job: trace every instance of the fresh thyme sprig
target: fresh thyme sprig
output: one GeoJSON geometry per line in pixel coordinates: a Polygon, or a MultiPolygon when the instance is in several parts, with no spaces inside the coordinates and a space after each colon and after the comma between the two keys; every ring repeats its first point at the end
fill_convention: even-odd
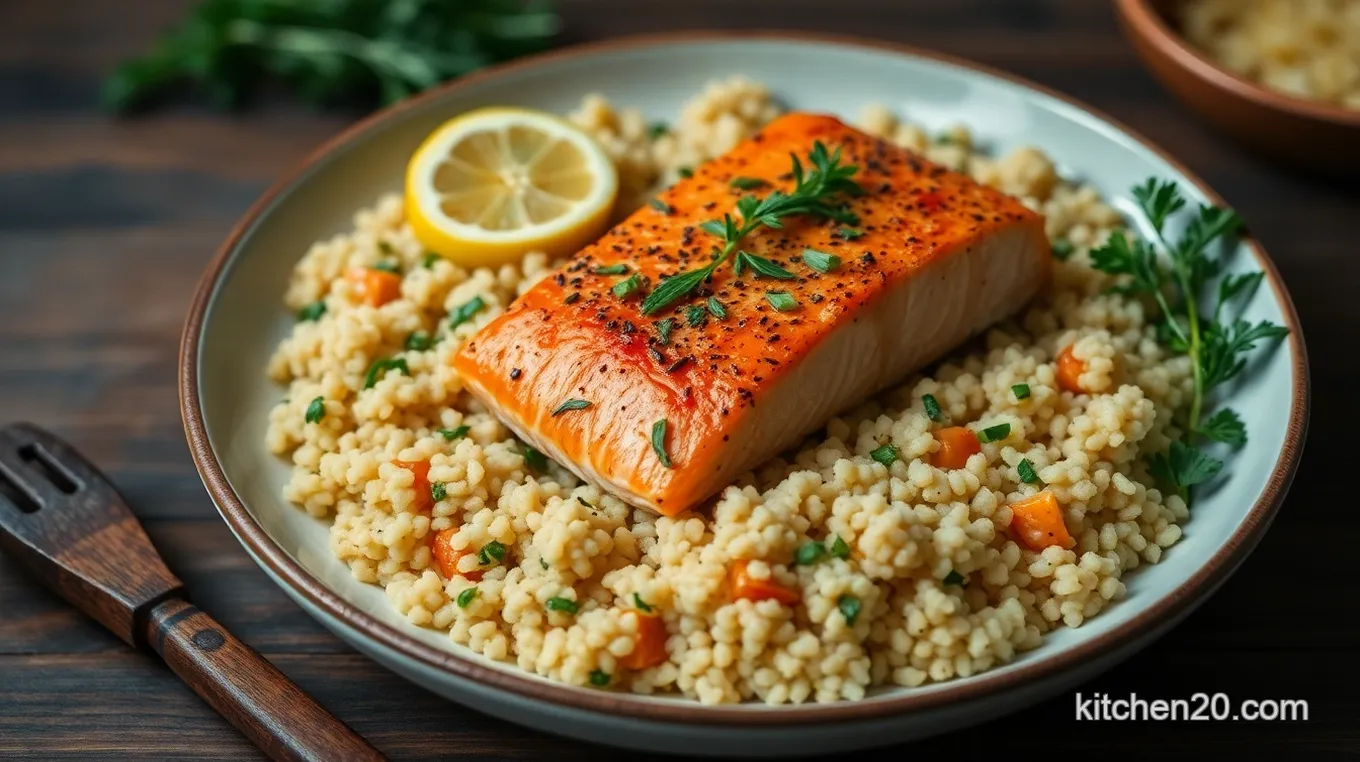
{"type": "Polygon", "coordinates": [[[810,215],[832,219],[844,225],[858,224],[858,217],[833,201],[839,196],[858,196],[864,191],[852,178],[859,171],[856,165],[840,165],[841,149],[828,153],[826,146],[818,140],[807,157],[812,169],[806,171],[797,155],[791,155],[794,189],[787,193],[776,189],[762,199],[750,195],[741,197],[737,203],[738,218],[727,212],[721,220],[712,220],[699,227],[722,239],[723,244],[712,261],[704,267],[677,274],[661,282],[642,303],[642,313],[650,315],[689,295],[714,273],[734,252],[738,254],[737,265],[747,267],[757,274],[778,279],[793,278],[792,274],[770,260],[738,249],[743,239],[761,227],[783,228],[783,218],[795,215],[810,215]]]}
{"type": "Polygon", "coordinates": [[[1177,488],[1185,498],[1189,487],[1213,478],[1224,464],[1197,449],[1199,438],[1239,447],[1247,441],[1245,426],[1235,411],[1225,407],[1204,418],[1208,397],[1215,388],[1241,374],[1247,365],[1244,355],[1262,341],[1286,337],[1288,329],[1265,320],[1254,324],[1237,317],[1229,318],[1225,312],[1248,300],[1263,278],[1262,272],[1224,276],[1218,283],[1210,312],[1201,311],[1209,285],[1222,271],[1223,261],[1210,255],[1210,246],[1239,232],[1241,218],[1232,210],[1203,204],[1175,243],[1168,238],[1167,221],[1187,205],[1175,182],[1150,179],[1131,191],[1155,233],[1155,242],[1129,238],[1120,231],[1112,235],[1105,244],[1089,253],[1093,268],[1125,278],[1111,290],[1121,293],[1149,295],[1156,303],[1162,317],[1157,337],[1172,350],[1191,356],[1194,394],[1182,424],[1185,432],[1184,441],[1174,441],[1167,453],[1154,455],[1151,464],[1153,475],[1177,488]]]}

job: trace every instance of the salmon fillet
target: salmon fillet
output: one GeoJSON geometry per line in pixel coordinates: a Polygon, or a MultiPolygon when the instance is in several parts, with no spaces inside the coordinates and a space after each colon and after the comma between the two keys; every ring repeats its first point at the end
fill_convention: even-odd
{"type": "Polygon", "coordinates": [[[1013,198],[826,116],[790,113],[664,192],[532,288],[456,352],[453,363],[469,389],[518,435],[585,479],[614,492],[631,503],[668,516],[696,507],[741,474],[799,441],[832,417],[939,357],[970,336],[1020,308],[1038,290],[1049,274],[1050,253],[1041,218],[1013,198]],[[790,154],[806,157],[817,141],[843,152],[841,163],[857,165],[862,195],[845,203],[860,218],[852,231],[828,219],[786,216],[782,229],[760,228],[744,239],[740,248],[770,259],[797,277],[779,281],[723,264],[698,291],[649,316],[640,307],[647,288],[621,298],[610,289],[636,272],[653,287],[668,277],[706,265],[722,239],[698,226],[734,210],[740,196],[794,188],[790,154]],[[802,259],[805,248],[840,257],[840,266],[823,274],[802,259]],[[664,419],[667,466],[652,444],[653,427],[664,419]],[[792,310],[778,311],[766,293],[785,292],[797,302],[792,310]],[[722,319],[705,310],[711,295],[721,304],[722,319]],[[665,319],[673,326],[663,342],[665,319]]]}

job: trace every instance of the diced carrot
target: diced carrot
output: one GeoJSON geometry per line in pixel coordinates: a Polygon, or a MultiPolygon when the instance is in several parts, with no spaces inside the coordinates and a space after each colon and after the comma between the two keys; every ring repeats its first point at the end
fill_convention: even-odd
{"type": "Polygon", "coordinates": [[[631,670],[642,670],[663,663],[669,657],[665,647],[668,635],[664,621],[659,615],[636,611],[631,613],[636,617],[638,631],[633,650],[618,660],[622,666],[631,670]]]}
{"type": "Polygon", "coordinates": [[[1073,345],[1069,345],[1060,351],[1056,358],[1057,379],[1060,387],[1064,390],[1079,394],[1085,392],[1080,383],[1080,376],[1087,371],[1087,364],[1073,355],[1073,345]]]}
{"type": "Polygon", "coordinates": [[[772,579],[756,579],[748,572],[749,561],[744,559],[733,561],[729,571],[730,592],[733,598],[743,598],[755,601],[771,599],[790,605],[797,603],[801,598],[799,592],[783,586],[772,579]]]}
{"type": "Polygon", "coordinates": [[[352,267],[347,272],[346,276],[354,285],[357,293],[364,303],[374,307],[379,307],[395,299],[400,295],[401,279],[399,275],[383,270],[364,267],[352,267]]]}
{"type": "Polygon", "coordinates": [[[432,548],[433,554],[442,577],[447,580],[459,576],[474,582],[481,580],[483,573],[481,569],[465,573],[458,571],[458,562],[463,556],[472,555],[472,550],[454,550],[451,543],[457,530],[451,528],[439,531],[433,535],[432,548]]]}
{"type": "Polygon", "coordinates": [[[1045,490],[1011,505],[1012,515],[1010,527],[1024,545],[1036,551],[1055,545],[1064,548],[1071,548],[1076,543],[1067,530],[1060,507],[1052,490],[1045,490]]]}
{"type": "Polygon", "coordinates": [[[931,461],[933,465],[945,469],[957,469],[965,467],[970,456],[981,451],[981,446],[976,434],[971,429],[964,427],[946,427],[935,432],[934,437],[940,444],[939,450],[933,454],[931,461]]]}
{"type": "Polygon", "coordinates": [[[431,492],[431,485],[428,478],[430,464],[428,460],[417,461],[413,462],[396,460],[393,465],[412,471],[413,476],[412,489],[415,493],[417,509],[423,511],[431,509],[433,505],[433,498],[431,492]]]}

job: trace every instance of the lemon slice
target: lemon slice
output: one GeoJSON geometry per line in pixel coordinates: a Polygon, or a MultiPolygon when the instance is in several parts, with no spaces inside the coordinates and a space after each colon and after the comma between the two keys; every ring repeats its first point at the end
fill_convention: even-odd
{"type": "Polygon", "coordinates": [[[507,108],[487,108],[466,113],[441,125],[419,146],[407,166],[405,196],[407,217],[417,238],[429,249],[467,267],[494,266],[515,261],[529,251],[541,251],[553,256],[569,255],[602,234],[618,190],[617,172],[611,160],[586,133],[558,117],[537,111],[507,108]]]}

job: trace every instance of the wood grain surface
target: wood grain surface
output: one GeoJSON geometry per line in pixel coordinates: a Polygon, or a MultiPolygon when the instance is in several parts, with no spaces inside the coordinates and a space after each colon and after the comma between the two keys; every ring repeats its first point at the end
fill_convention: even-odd
{"type": "MultiPolygon", "coordinates": [[[[186,104],[134,120],[111,120],[95,108],[101,78],[119,58],[144,49],[158,29],[183,15],[188,0],[0,0],[0,422],[29,419],[66,437],[112,477],[195,602],[393,759],[632,759],[630,755],[518,728],[433,696],[359,656],[300,611],[254,566],[218,518],[190,462],[177,410],[174,363],[182,320],[198,273],[235,219],[278,173],[349,122],[349,115],[315,113],[275,95],[243,114],[223,116],[186,104]]],[[[1105,3],[1079,0],[560,0],[571,41],[682,28],[799,28],[886,38],[969,57],[1051,85],[1107,111],[1162,145],[1208,180],[1241,212],[1278,264],[1300,311],[1312,358],[1314,417],[1304,461],[1284,510],[1255,554],[1212,600],[1164,639],[1081,691],[1177,699],[1220,690],[1235,698],[1305,698],[1312,704],[1307,723],[1077,723],[1072,694],[975,729],[858,757],[898,759],[1043,751],[1047,755],[1097,754],[1112,759],[1184,754],[1276,759],[1287,753],[1310,759],[1360,757],[1360,622],[1351,553],[1360,522],[1350,483],[1357,416],[1349,352],[1360,329],[1360,248],[1353,225],[1360,203],[1360,184],[1324,183],[1265,164],[1223,143],[1177,106],[1139,67],[1105,3]]],[[[259,753],[153,657],[133,650],[0,558],[0,759],[255,759],[259,753]]]]}

